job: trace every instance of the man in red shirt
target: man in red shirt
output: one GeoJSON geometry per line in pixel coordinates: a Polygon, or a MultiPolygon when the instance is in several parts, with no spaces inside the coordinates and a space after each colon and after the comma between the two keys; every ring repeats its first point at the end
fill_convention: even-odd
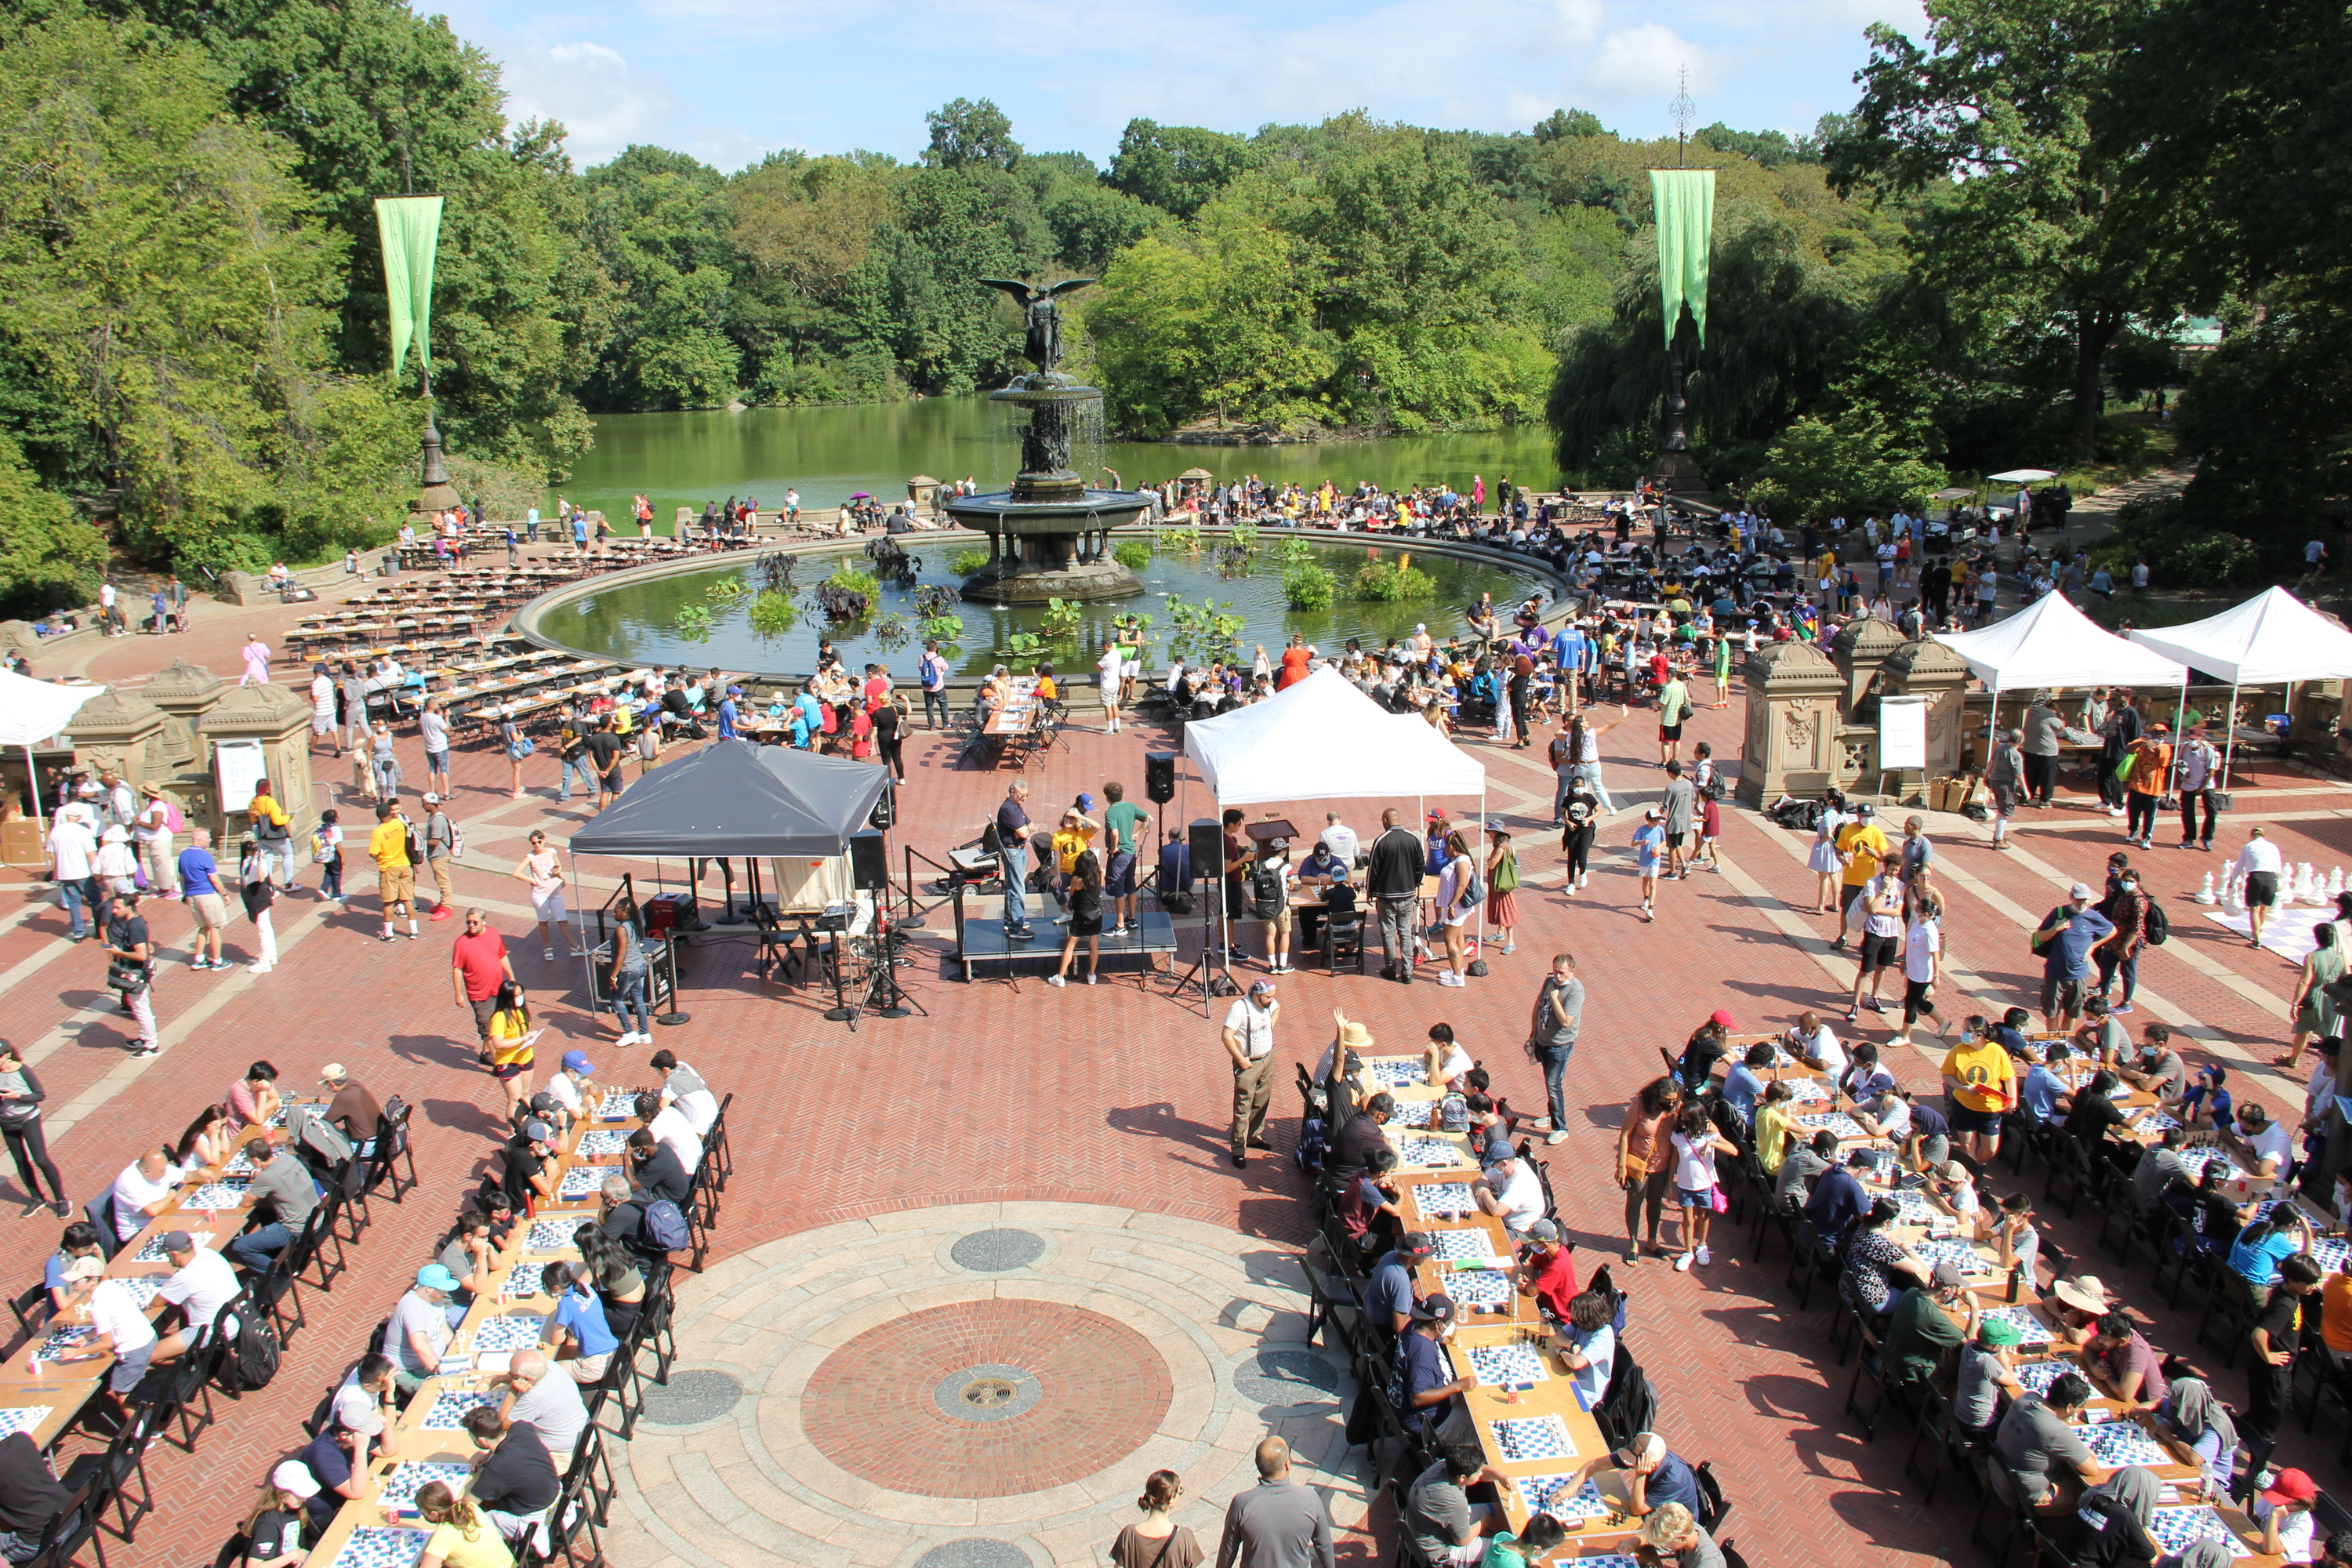
{"type": "Polygon", "coordinates": [[[1521,1294],[1530,1296],[1562,1322],[1567,1321],[1569,1302],[1578,1294],[1575,1273],[1569,1252],[1562,1244],[1559,1226],[1549,1218],[1538,1219],[1529,1225],[1516,1277],[1517,1289],[1521,1294]]]}
{"type": "Polygon", "coordinates": [[[456,1003],[471,1008],[481,1045],[488,1043],[488,1027],[501,984],[516,980],[503,939],[488,926],[486,911],[475,907],[465,913],[465,932],[453,942],[452,971],[456,1003]]]}
{"type": "Polygon", "coordinates": [[[1280,668],[1276,676],[1276,689],[1278,692],[1307,675],[1311,656],[1301,637],[1294,635],[1280,659],[1280,668]]]}

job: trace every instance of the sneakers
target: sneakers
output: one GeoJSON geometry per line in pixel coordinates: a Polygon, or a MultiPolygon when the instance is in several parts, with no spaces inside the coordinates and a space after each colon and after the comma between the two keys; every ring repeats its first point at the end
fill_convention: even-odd
{"type": "Polygon", "coordinates": [[[1692,1253],[1685,1252],[1677,1257],[1673,1266],[1676,1272],[1688,1272],[1692,1266],[1694,1260],[1692,1253]]]}
{"type": "Polygon", "coordinates": [[[1045,984],[1057,988],[1064,988],[1066,984],[1066,980],[1062,974],[1056,973],[1045,977],[1045,984]]]}
{"type": "Polygon", "coordinates": [[[395,934],[391,928],[387,927],[379,932],[379,940],[387,942],[395,941],[395,934]]]}
{"type": "Polygon", "coordinates": [[[2110,1010],[2112,1015],[2122,1016],[2133,1014],[2136,1009],[2128,1001],[2113,1006],[2110,1010]]]}
{"type": "Polygon", "coordinates": [[[145,1060],[160,1055],[160,1046],[141,1046],[131,1052],[133,1060],[145,1060]]]}
{"type": "Polygon", "coordinates": [[[428,921],[436,922],[453,917],[453,912],[446,902],[436,907],[428,917],[428,921]]]}
{"type": "Polygon", "coordinates": [[[1710,1248],[1705,1244],[1701,1244],[1696,1250],[1696,1258],[1697,1263],[1703,1265],[1712,1264],[1712,1257],[1710,1248]]]}
{"type": "Polygon", "coordinates": [[[1090,972],[1084,978],[1084,984],[1090,986],[1095,985],[1097,978],[1096,974],[1090,972]]]}
{"type": "Polygon", "coordinates": [[[1566,1141],[1570,1135],[1565,1130],[1559,1130],[1547,1134],[1544,1142],[1548,1144],[1557,1144],[1566,1141]]]}
{"type": "Polygon", "coordinates": [[[1463,976],[1450,970],[1444,970],[1437,975],[1439,984],[1460,987],[1466,984],[1463,976]]]}
{"type": "Polygon", "coordinates": [[[256,974],[266,974],[271,972],[275,965],[257,962],[248,965],[250,972],[256,974]]]}
{"type": "Polygon", "coordinates": [[[552,961],[555,957],[555,952],[551,946],[542,950],[542,957],[544,961],[552,961]]]}

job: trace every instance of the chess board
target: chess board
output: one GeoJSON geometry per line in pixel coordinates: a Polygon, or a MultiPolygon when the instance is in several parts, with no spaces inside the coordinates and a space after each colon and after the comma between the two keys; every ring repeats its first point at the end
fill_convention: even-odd
{"type": "Polygon", "coordinates": [[[205,1183],[183,1195],[180,1205],[184,1209],[222,1210],[239,1207],[246,1203],[250,1182],[242,1180],[205,1183]]]}
{"type": "Polygon", "coordinates": [[[1508,1275],[1494,1271],[1462,1271],[1448,1273],[1444,1284],[1444,1291],[1459,1309],[1508,1313],[1515,1295],[1515,1289],[1508,1275]]]}
{"type": "Polygon", "coordinates": [[[1633,1555],[1619,1553],[1608,1553],[1583,1556],[1572,1559],[1574,1568],[1644,1568],[1633,1555]]]}
{"type": "MultiPolygon", "coordinates": [[[[132,1262],[150,1262],[165,1260],[168,1255],[163,1244],[162,1232],[143,1245],[133,1256],[132,1262]]],[[[200,1230],[190,1233],[192,1241],[199,1248],[208,1247],[215,1233],[200,1230]]]]}
{"type": "Polygon", "coordinates": [[[0,1437],[20,1432],[32,1432],[50,1413],[53,1407],[46,1405],[0,1409],[0,1437]]]}
{"type": "Polygon", "coordinates": [[[2175,1118],[2151,1107],[2144,1109],[2133,1116],[2131,1122],[2135,1129],[2144,1133],[2157,1136],[2183,1125],[2175,1118]]]}
{"type": "Polygon", "coordinates": [[[1388,1089],[1425,1085],[1427,1075],[1422,1058],[1372,1058],[1366,1061],[1367,1076],[1381,1088],[1388,1089]]]}
{"type": "Polygon", "coordinates": [[[1985,1312],[1979,1320],[1980,1323],[1999,1321],[2010,1323],[2020,1331],[2021,1345],[2028,1346],[2051,1343],[2054,1337],[2051,1330],[2024,1307],[2010,1306],[1985,1312]]]}
{"type": "Polygon", "coordinates": [[[225,1177],[247,1176],[257,1173],[259,1168],[247,1149],[240,1148],[235,1152],[221,1168],[221,1174],[225,1177]]]}
{"type": "Polygon", "coordinates": [[[1607,1518],[1613,1509],[1591,1479],[1579,1484],[1573,1473],[1515,1478],[1514,1484],[1531,1512],[1548,1512],[1570,1526],[1607,1518]]]}
{"type": "Polygon", "coordinates": [[[2341,1270],[2348,1257],[2352,1257],[2352,1246],[2343,1237],[2321,1237],[2315,1240],[2311,1255],[2325,1271],[2333,1273],[2341,1270]]]}
{"type": "Polygon", "coordinates": [[[1782,1079],[1789,1091],[1790,1100],[1793,1105],[1823,1104],[1833,1103],[1833,1099],[1831,1090],[1818,1080],[1807,1079],[1782,1079]]]}
{"type": "Polygon", "coordinates": [[[428,1531],[394,1527],[361,1527],[354,1530],[327,1568],[409,1568],[420,1559],[429,1537],[428,1531]]]}
{"type": "Polygon", "coordinates": [[[68,1352],[86,1349],[96,1338],[96,1329],[85,1324],[66,1326],[53,1330],[42,1342],[37,1353],[39,1359],[53,1360],[68,1352]]]}
{"type": "Polygon", "coordinates": [[[1403,1163],[1440,1167],[1452,1166],[1460,1163],[1458,1151],[1451,1142],[1441,1137],[1421,1136],[1408,1136],[1401,1140],[1401,1160],[1403,1163]]]}
{"type": "Polygon", "coordinates": [[[282,1101],[278,1108],[273,1111],[267,1120],[267,1124],[271,1127],[281,1129],[286,1128],[290,1107],[282,1101]]]}
{"type": "Polygon", "coordinates": [[[459,1464],[403,1461],[383,1475],[377,1498],[378,1505],[388,1510],[414,1514],[415,1494],[424,1486],[439,1479],[454,1493],[460,1492],[471,1473],[469,1466],[459,1464]]]}
{"type": "Polygon", "coordinates": [[[1868,1136],[1861,1126],[1844,1112],[1832,1111],[1828,1113],[1802,1116],[1797,1119],[1797,1124],[1811,1131],[1826,1130],[1841,1140],[1859,1140],[1868,1136]]]}
{"type": "Polygon", "coordinates": [[[485,1392],[443,1391],[439,1393],[421,1426],[426,1430],[451,1431],[461,1429],[466,1416],[473,1409],[496,1405],[502,1397],[500,1394],[485,1392]]]}
{"type": "Polygon", "coordinates": [[[1465,1229],[1430,1232],[1433,1258],[1442,1261],[1458,1261],[1467,1259],[1482,1259],[1492,1256],[1492,1242],[1487,1233],[1481,1229],[1465,1229]]]}
{"type": "Polygon", "coordinates": [[[522,1244],[527,1250],[560,1250],[572,1245],[579,1222],[572,1220],[540,1220],[532,1222],[522,1244]]]}
{"type": "Polygon", "coordinates": [[[1980,1276],[1993,1272],[1992,1267],[1968,1242],[1958,1239],[1927,1239],[1913,1244],[1912,1249],[1931,1270],[1942,1262],[1951,1261],[1961,1270],[1963,1277],[1980,1276]]]}
{"type": "Polygon", "coordinates": [[[1467,1183],[1431,1183],[1412,1188],[1417,1211],[1425,1217],[1466,1215],[1476,1209],[1467,1183]]]}
{"type": "Polygon", "coordinates": [[[2211,1506],[2197,1505],[2155,1509],[2150,1532],[2167,1555],[2178,1554],[2198,1540],[2210,1537],[2224,1542],[2234,1556],[2249,1556],[2252,1553],[2211,1506]]]}
{"type": "Polygon", "coordinates": [[[2173,1457],[2135,1423],[2120,1420],[2093,1424],[2079,1429],[2079,1435],[2101,1466],[2112,1469],[2136,1466],[2156,1466],[2175,1463],[2173,1457]]]}
{"type": "Polygon", "coordinates": [[[2020,1383],[2030,1391],[2045,1395],[2057,1380],[2070,1371],[2079,1370],[2072,1362],[2053,1360],[2026,1363],[2014,1369],[2014,1373],[2020,1383]]]}
{"type": "MultiPolygon", "coordinates": [[[[1537,1417],[1522,1417],[1496,1420],[1489,1424],[1498,1450],[1506,1462],[1576,1458],[1577,1448],[1565,1423],[1557,1414],[1537,1417]]],[[[1529,1508],[1540,1507],[1530,1499],[1529,1508]]]]}
{"type": "Polygon", "coordinates": [[[590,1196],[601,1191],[602,1184],[609,1173],[604,1168],[590,1166],[575,1166],[562,1175],[557,1195],[560,1200],[570,1201],[590,1196]]]}
{"type": "Polygon", "coordinates": [[[161,1274],[120,1278],[117,1281],[137,1307],[143,1311],[153,1302],[167,1277],[161,1274]]]}
{"type": "Polygon", "coordinates": [[[632,1090],[610,1091],[604,1098],[599,1107],[598,1120],[609,1121],[632,1119],[635,1113],[635,1092],[632,1090]]]}
{"type": "Polygon", "coordinates": [[[628,1133],[616,1130],[592,1130],[583,1134],[574,1151],[581,1159],[595,1159],[622,1153],[626,1145],[628,1133]]]}
{"type": "Polygon", "coordinates": [[[499,1294],[501,1300],[509,1301],[541,1297],[542,1293],[542,1265],[524,1264],[511,1270],[500,1283],[499,1294]]]}
{"type": "Polygon", "coordinates": [[[474,1331],[472,1349],[478,1352],[505,1352],[529,1348],[540,1342],[545,1329],[544,1320],[531,1315],[510,1315],[486,1318],[474,1331]]]}
{"type": "Polygon", "coordinates": [[[1470,1347],[1465,1352],[1479,1384],[1494,1386],[1532,1384],[1546,1381],[1549,1375],[1538,1347],[1523,1342],[1496,1346],[1470,1347]]]}
{"type": "Polygon", "coordinates": [[[2201,1180],[2206,1167],[2217,1163],[2222,1167],[2224,1182],[2242,1175],[2224,1151],[2216,1147],[2205,1146],[2182,1150],[2181,1156],[2189,1176],[2193,1181],[2201,1180]]]}
{"type": "Polygon", "coordinates": [[[1884,1194],[1896,1204],[1898,1223],[1908,1225],[1934,1225],[1944,1222],[1948,1216],[1933,1205],[1921,1193],[1912,1190],[1899,1190],[1884,1194]]]}

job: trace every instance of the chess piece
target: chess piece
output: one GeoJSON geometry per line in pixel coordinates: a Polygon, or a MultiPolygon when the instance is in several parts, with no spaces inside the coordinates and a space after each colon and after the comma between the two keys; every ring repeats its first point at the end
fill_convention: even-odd
{"type": "Polygon", "coordinates": [[[2297,877],[2294,901],[2307,904],[2313,900],[2313,867],[2311,862],[2301,862],[2297,869],[2297,877]]]}
{"type": "Polygon", "coordinates": [[[2244,913],[2242,890],[2242,881],[2239,874],[2232,870],[2228,877],[2223,894],[2222,907],[2225,912],[2233,915],[2244,913]]]}
{"type": "Polygon", "coordinates": [[[2204,905],[2215,905],[2219,900],[2215,889],[2216,879],[2213,873],[2209,872],[2204,875],[2200,889],[2195,896],[2195,901],[2204,905]]]}
{"type": "Polygon", "coordinates": [[[2331,904],[2344,892],[2345,874],[2343,867],[2339,865],[2331,869],[2328,886],[2328,897],[2331,904]]]}

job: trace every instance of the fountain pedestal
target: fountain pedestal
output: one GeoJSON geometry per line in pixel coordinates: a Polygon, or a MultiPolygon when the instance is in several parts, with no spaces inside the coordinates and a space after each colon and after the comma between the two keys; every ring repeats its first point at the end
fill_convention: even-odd
{"type": "Polygon", "coordinates": [[[991,536],[991,562],[963,583],[961,593],[969,601],[1003,605],[1042,604],[1052,598],[1097,602],[1141,593],[1141,579],[1110,557],[1110,531],[1144,515],[1151,501],[1145,492],[1088,489],[1069,465],[1073,431],[1080,420],[1097,416],[1102,394],[1045,367],[991,395],[992,400],[1013,405],[1030,415],[1023,432],[1023,468],[1008,490],[978,494],[949,500],[943,509],[962,526],[991,536]]]}

